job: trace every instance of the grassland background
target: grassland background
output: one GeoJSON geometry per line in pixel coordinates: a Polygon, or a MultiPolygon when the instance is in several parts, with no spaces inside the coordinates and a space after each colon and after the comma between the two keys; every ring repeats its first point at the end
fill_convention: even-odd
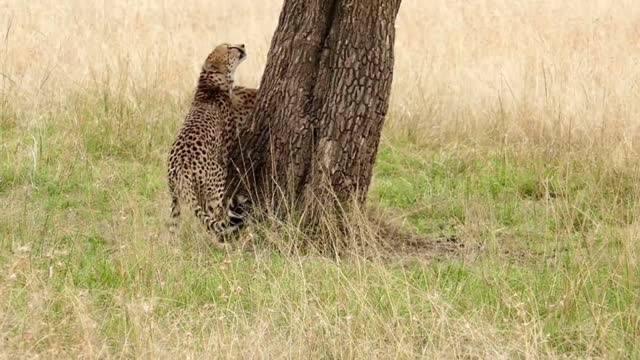
{"type": "MultiPolygon", "coordinates": [[[[257,86],[282,2],[239,0],[92,1],[0,0],[0,358],[69,356],[108,357],[384,357],[578,357],[640,357],[639,183],[640,69],[640,8],[634,0],[497,0],[449,1],[405,0],[397,21],[396,66],[391,106],[369,202],[409,230],[442,241],[454,239],[470,250],[447,256],[428,252],[366,260],[355,256],[340,260],[278,251],[300,236],[294,224],[269,223],[251,230],[259,246],[252,252],[217,253],[208,245],[206,233],[193,221],[187,220],[177,240],[167,235],[165,225],[168,209],[165,179],[165,157],[188,105],[200,64],[214,45],[224,41],[245,43],[250,56],[238,71],[238,83],[257,86]]],[[[352,235],[366,241],[372,225],[354,222],[352,235]]]]}

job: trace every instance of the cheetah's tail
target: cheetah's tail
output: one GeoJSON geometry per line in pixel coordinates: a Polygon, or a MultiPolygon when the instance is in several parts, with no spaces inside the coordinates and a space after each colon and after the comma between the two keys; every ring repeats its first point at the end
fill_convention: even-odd
{"type": "Polygon", "coordinates": [[[240,228],[244,226],[249,213],[249,199],[242,195],[235,195],[229,203],[228,215],[230,224],[235,227],[240,228]]]}

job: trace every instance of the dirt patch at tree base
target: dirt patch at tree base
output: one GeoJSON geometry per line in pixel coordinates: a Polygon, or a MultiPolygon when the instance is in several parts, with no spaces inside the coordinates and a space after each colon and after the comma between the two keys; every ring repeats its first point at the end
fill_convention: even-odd
{"type": "Polygon", "coordinates": [[[483,251],[483,246],[480,244],[467,242],[463,239],[455,235],[451,236],[433,237],[417,234],[400,225],[378,218],[377,227],[377,238],[378,246],[383,250],[382,257],[387,259],[410,258],[426,261],[453,260],[470,261],[475,261],[483,251]]]}

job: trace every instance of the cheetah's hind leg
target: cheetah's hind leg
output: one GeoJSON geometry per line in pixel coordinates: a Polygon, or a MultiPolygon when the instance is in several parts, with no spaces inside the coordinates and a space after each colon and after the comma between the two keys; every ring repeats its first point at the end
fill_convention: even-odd
{"type": "Polygon", "coordinates": [[[202,211],[197,211],[195,215],[199,216],[209,232],[214,238],[214,246],[223,249],[228,248],[227,240],[229,235],[235,231],[236,227],[231,224],[228,218],[225,217],[226,213],[224,210],[222,198],[222,192],[216,191],[210,191],[205,196],[207,200],[205,202],[202,207],[202,211]]]}

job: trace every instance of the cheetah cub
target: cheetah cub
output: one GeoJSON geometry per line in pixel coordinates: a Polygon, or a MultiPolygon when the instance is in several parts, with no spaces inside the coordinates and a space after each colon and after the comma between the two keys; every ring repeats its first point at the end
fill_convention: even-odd
{"type": "Polygon", "coordinates": [[[207,58],[200,74],[193,102],[178,136],[173,145],[169,157],[168,185],[171,197],[171,230],[175,232],[180,214],[181,205],[186,204],[194,210],[196,216],[216,238],[215,244],[222,248],[224,241],[223,235],[237,229],[242,223],[242,215],[232,212],[228,208],[237,208],[237,205],[224,203],[230,150],[236,135],[237,118],[234,112],[233,92],[234,84],[233,76],[237,67],[246,57],[244,44],[234,45],[224,43],[216,47],[207,58]]]}

